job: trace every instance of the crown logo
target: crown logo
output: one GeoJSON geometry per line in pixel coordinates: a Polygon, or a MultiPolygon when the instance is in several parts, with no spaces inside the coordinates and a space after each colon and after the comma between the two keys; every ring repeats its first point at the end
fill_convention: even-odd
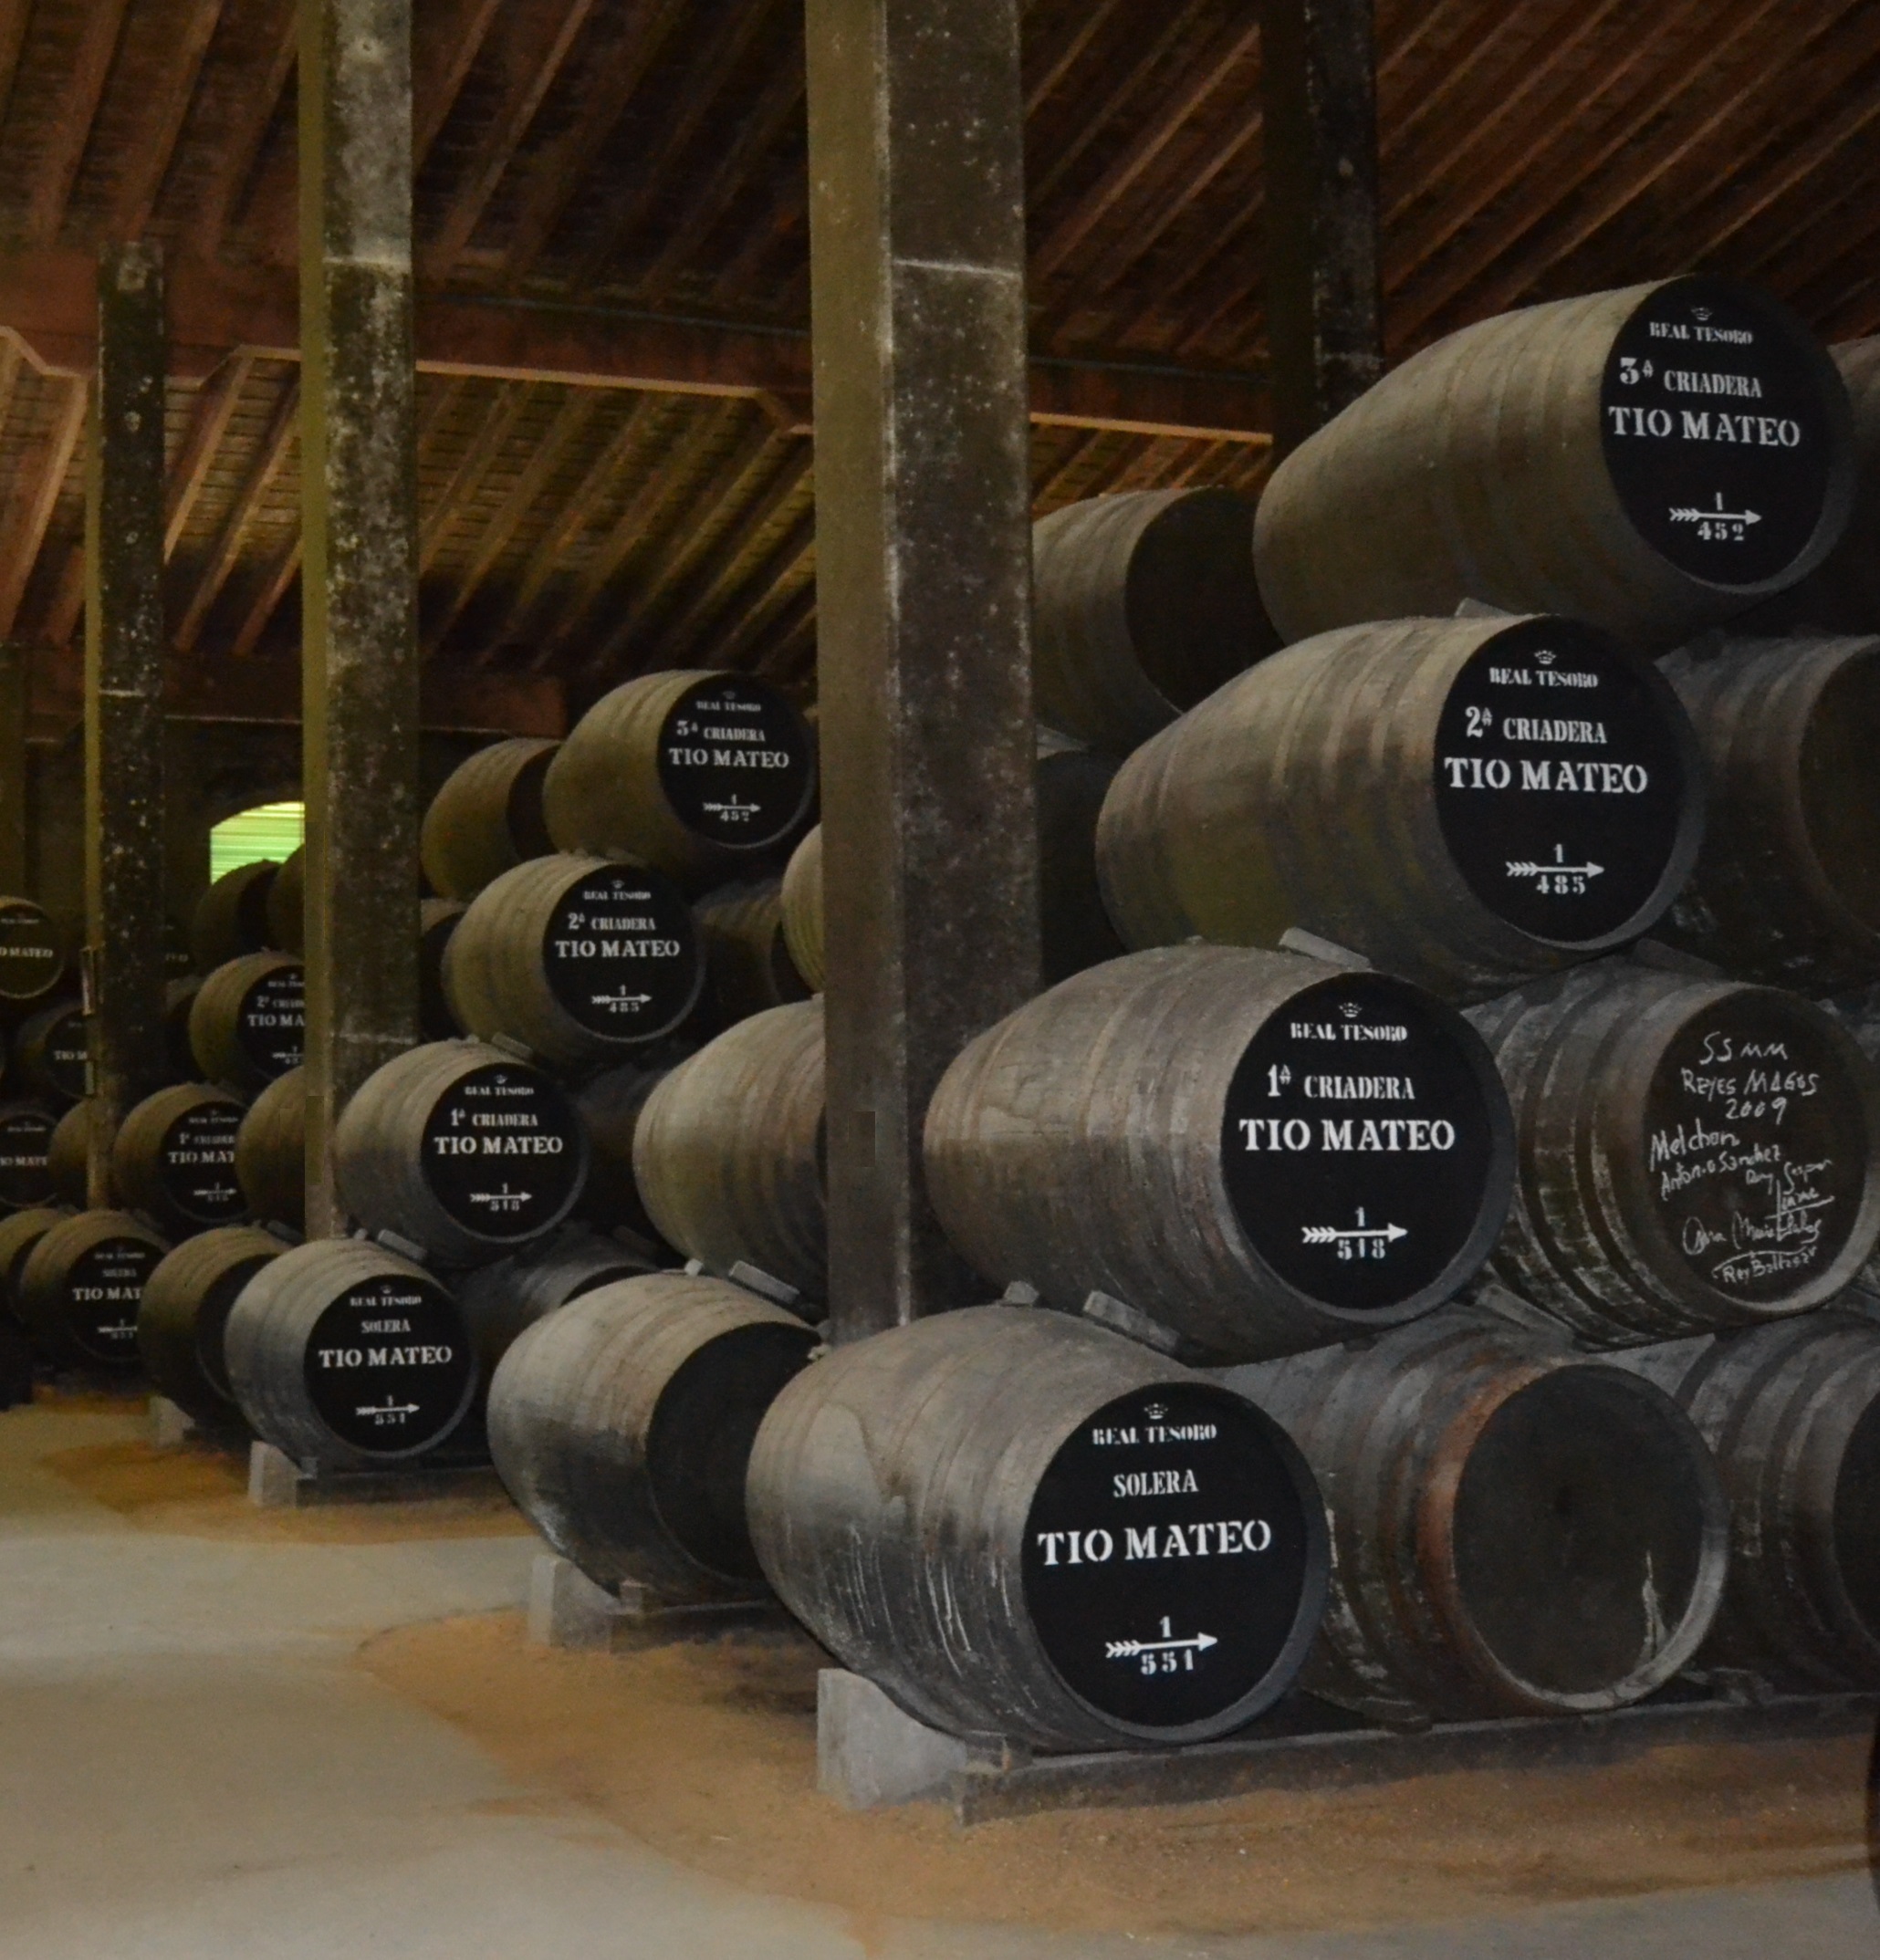
{"type": "Polygon", "coordinates": [[[1167,1414],[1166,1405],[1157,1402],[1146,1404],[1144,1413],[1150,1421],[1160,1421],[1167,1414]]]}
{"type": "Polygon", "coordinates": [[[1348,1019],[1355,1019],[1362,1010],[1359,1005],[1348,1002],[1340,1005],[1340,1012],[1348,1019]]]}
{"type": "Polygon", "coordinates": [[[1554,652],[1549,650],[1539,650],[1534,656],[1538,664],[1544,667],[1551,667],[1557,656],[1554,652]]]}
{"type": "Polygon", "coordinates": [[[1708,320],[1711,317],[1712,309],[1707,307],[1698,306],[1692,308],[1693,318],[1701,322],[1708,320]]]}

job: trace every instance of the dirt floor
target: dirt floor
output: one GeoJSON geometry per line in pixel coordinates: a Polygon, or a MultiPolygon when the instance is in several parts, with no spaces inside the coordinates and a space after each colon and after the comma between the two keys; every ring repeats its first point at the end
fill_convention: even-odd
{"type": "Polygon", "coordinates": [[[847,1813],[814,1791],[816,1646],[801,1635],[747,1632],[702,1642],[611,1654],[570,1653],[527,1646],[520,1616],[507,1613],[403,1628],[369,1643],[360,1660],[376,1676],[465,1730],[552,1809],[573,1804],[599,1812],[670,1857],[743,1886],[844,1908],[865,1944],[889,1917],[1015,1924],[1073,1931],[1210,1934],[1353,1928],[1462,1916],[1534,1904],[1846,1871],[1863,1867],[1866,1742],[1666,1749],[1623,1767],[1589,1771],[1453,1774],[1342,1793],[1263,1794],[1176,1809],[1063,1813],[960,1828],[935,1804],[868,1815],[847,1813]]]}

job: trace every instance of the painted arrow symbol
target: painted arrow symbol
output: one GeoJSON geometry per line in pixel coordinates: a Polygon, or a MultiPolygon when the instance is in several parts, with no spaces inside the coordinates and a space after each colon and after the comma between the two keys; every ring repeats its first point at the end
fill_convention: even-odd
{"type": "Polygon", "coordinates": [[[1304,1244],[1324,1244],[1348,1240],[1352,1241],[1371,1239],[1392,1242],[1408,1235],[1407,1230],[1392,1224],[1381,1228],[1338,1228],[1327,1226],[1303,1226],[1304,1244]]]}
{"type": "Polygon", "coordinates": [[[1192,1637],[1153,1641],[1127,1640],[1106,1642],[1106,1658],[1132,1658],[1149,1652],[1184,1650],[1205,1651],[1219,1643],[1217,1638],[1204,1632],[1192,1637]]]}
{"type": "Polygon", "coordinates": [[[402,1415],[419,1413],[420,1405],[414,1404],[401,1405],[388,1404],[379,1408],[365,1406],[356,1408],[355,1413],[358,1416],[386,1415],[402,1415]]]}

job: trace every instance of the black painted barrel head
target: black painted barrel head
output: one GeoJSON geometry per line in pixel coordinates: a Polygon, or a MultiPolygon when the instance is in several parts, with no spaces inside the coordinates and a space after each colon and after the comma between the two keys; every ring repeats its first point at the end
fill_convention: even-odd
{"type": "Polygon", "coordinates": [[[1677,569],[1714,586],[1753,591],[1800,578],[1832,545],[1844,522],[1852,494],[1852,431],[1844,391],[1826,354],[1796,315],[1769,297],[1727,280],[1691,276],[1669,281],[1647,294],[1615,336],[1603,374],[1600,400],[1603,446],[1608,474],[1628,518],[1641,537],[1677,569]]]}
{"type": "Polygon", "coordinates": [[[445,1438],[470,1405],[475,1384],[474,1349],[461,1310],[444,1288],[423,1275],[377,1275],[353,1283],[321,1311],[308,1337],[303,1362],[307,1394],[320,1421],[341,1441],[361,1453],[390,1457],[412,1454],[445,1438]]]}
{"type": "Polygon", "coordinates": [[[1296,1672],[1323,1610],[1328,1564],[1322,1506],[1310,1473],[1279,1426],[1238,1395],[1212,1384],[1177,1381],[1121,1396],[1092,1412],[1060,1446],[1035,1488],[1027,1517],[1023,1558],[1025,1607],[1046,1658],[1071,1692],[1104,1716],[1144,1735],[1177,1737],[1192,1728],[1219,1734],[1224,1715],[1249,1719],[1283,1692],[1296,1672]]]}
{"type": "Polygon", "coordinates": [[[14,1105],[0,1110],[0,1206],[13,1211],[47,1204],[52,1194],[47,1166],[47,1155],[57,1119],[47,1110],[30,1105],[14,1105]]]}
{"type": "Polygon", "coordinates": [[[1146,676],[1171,704],[1181,711],[1192,706],[1277,647],[1277,637],[1267,620],[1253,566],[1253,506],[1238,492],[1217,485],[1175,497],[1149,522],[1135,543],[1125,577],[1124,605],[1131,643],[1146,676]]]}
{"type": "Polygon", "coordinates": [[[809,814],[817,790],[814,745],[806,722],[789,698],[765,681],[740,675],[714,675],[693,684],[674,702],[661,727],[657,761],[661,787],[673,812],[694,834],[726,850],[758,850],[779,843],[791,836],[809,814]]]}
{"type": "Polygon", "coordinates": [[[1485,1046],[1458,1014],[1408,983],[1373,973],[1313,983],[1277,1010],[1247,1047],[1227,1089],[1220,1144],[1226,1190],[1241,1230],[1258,1256],[1291,1288],[1334,1309],[1363,1314],[1432,1304],[1457,1289],[1487,1255],[1503,1221],[1512,1187],[1512,1122],[1505,1091],[1485,1046]]]}
{"type": "Polygon", "coordinates": [[[73,1001],[62,1008],[44,1010],[48,1018],[38,1028],[31,1071],[42,1088],[75,1102],[89,1092],[89,1029],[80,1002],[73,1001]]]}
{"type": "Polygon", "coordinates": [[[242,1053],[258,1078],[269,1081],[303,1064],[305,1037],[304,969],[298,965],[278,967],[262,975],[245,989],[235,1014],[235,1036],[242,1053]]]}
{"type": "Polygon", "coordinates": [[[1699,1280],[1732,1299],[1754,1306],[1776,1305],[1822,1283],[1861,1227],[1874,1147],[1867,1068],[1848,1037],[1811,1004],[1771,988],[1735,990],[1681,1022],[1656,1061],[1645,1100],[1640,1165],[1650,1224],[1699,1280]]]}
{"type": "Polygon", "coordinates": [[[150,1239],[127,1235],[105,1236],[78,1253],[67,1268],[60,1313],[64,1331],[75,1349],[92,1364],[128,1369],[139,1366],[135,1325],[144,1287],[166,1249],[150,1239]]]}
{"type": "Polygon", "coordinates": [[[683,1022],[697,1001],[705,981],[705,954],[691,911],[675,881],[653,868],[617,862],[586,873],[566,886],[544,929],[541,954],[544,976],[558,1004],[588,1033],[624,1048],[661,1037],[683,1022]]]}
{"type": "Polygon", "coordinates": [[[490,1064],[468,1071],[441,1093],[425,1121],[422,1155],[425,1183],[439,1205],[456,1225],[490,1245],[513,1245],[536,1237],[564,1217],[578,1196],[586,1173],[588,1152],[584,1126],[572,1100],[552,1079],[523,1064],[490,1064]]]}
{"type": "Polygon", "coordinates": [[[66,956],[61,936],[42,907],[24,898],[0,898],[0,1001],[16,1003],[40,998],[57,984],[65,970],[66,956]]]}
{"type": "Polygon", "coordinates": [[[648,1426],[645,1458],[653,1501],[662,1522],[678,1546],[705,1570],[726,1581],[763,1583],[764,1575],[750,1540],[746,1508],[746,1475],[757,1431],[778,1392],[808,1364],[818,1338],[812,1329],[767,1321],[736,1329],[706,1342],[675,1371],[660,1397],[648,1426]]]}
{"type": "Polygon", "coordinates": [[[246,1215],[247,1205],[235,1174],[235,1139],[245,1110],[234,1102],[214,1101],[183,1110],[166,1128],[157,1150],[156,1175],[165,1201],[181,1220],[202,1228],[235,1223],[246,1215]]]}
{"type": "Polygon", "coordinates": [[[1451,686],[1438,721],[1434,769],[1435,802],[1446,849],[1469,890],[1495,917],[1549,944],[1593,953],[1640,935],[1669,905],[1688,875],[1702,837],[1701,766],[1688,717],[1656,668],[1594,628],[1560,618],[1522,620],[1488,641],[1465,662],[1451,686]]]}
{"type": "Polygon", "coordinates": [[[225,1338],[229,1315],[250,1280],[277,1256],[264,1252],[252,1252],[232,1262],[205,1288],[194,1319],[193,1345],[199,1369],[217,1395],[231,1404],[236,1402],[227,1366],[225,1338]]]}

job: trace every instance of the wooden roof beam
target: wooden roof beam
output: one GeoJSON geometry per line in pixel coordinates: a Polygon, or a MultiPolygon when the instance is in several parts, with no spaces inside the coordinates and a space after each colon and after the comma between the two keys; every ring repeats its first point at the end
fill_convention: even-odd
{"type": "Polygon", "coordinates": [[[59,234],[120,36],[129,0],[89,0],[79,15],[83,23],[76,51],[73,70],[59,102],[59,112],[49,144],[38,162],[32,188],[25,228],[26,237],[36,245],[49,245],[59,234]]]}
{"type": "Polygon", "coordinates": [[[242,548],[263,498],[279,473],[298,437],[300,392],[298,376],[283,389],[257,449],[214,543],[204,560],[172,635],[175,645],[185,652],[193,649],[205,618],[242,554],[242,548]]]}
{"type": "Polygon", "coordinates": [[[11,636],[26,588],[86,426],[89,390],[85,382],[70,381],[47,433],[39,445],[36,462],[23,474],[0,553],[0,641],[11,636]]]}
{"type": "Polygon", "coordinates": [[[116,198],[110,235],[119,238],[136,238],[143,232],[156,205],[196,89],[203,64],[223,9],[223,0],[193,0],[173,49],[175,67],[149,110],[149,118],[129,154],[128,174],[116,198]]]}

